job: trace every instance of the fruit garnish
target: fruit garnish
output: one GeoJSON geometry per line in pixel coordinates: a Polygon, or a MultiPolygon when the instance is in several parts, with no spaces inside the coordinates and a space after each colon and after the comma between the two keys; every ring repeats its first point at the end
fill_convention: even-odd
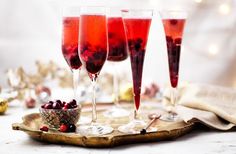
{"type": "Polygon", "coordinates": [[[61,107],[60,103],[56,102],[54,102],[53,105],[53,109],[61,109],[61,107]]]}
{"type": "Polygon", "coordinates": [[[60,100],[56,100],[55,102],[51,101],[49,101],[49,102],[42,105],[41,104],[41,108],[48,109],[63,109],[63,110],[75,108],[77,107],[77,103],[75,99],[72,100],[68,103],[64,101],[63,102],[60,100]]]}
{"type": "Polygon", "coordinates": [[[52,109],[53,107],[51,103],[46,103],[44,106],[45,109],[52,109]]]}
{"type": "Polygon", "coordinates": [[[62,124],[59,129],[60,132],[67,132],[68,130],[68,126],[64,124],[62,124]]]}
{"type": "Polygon", "coordinates": [[[70,124],[68,127],[68,131],[71,132],[75,132],[76,130],[76,126],[74,124],[70,124]]]}
{"type": "Polygon", "coordinates": [[[174,42],[176,44],[181,44],[182,43],[182,39],[180,38],[176,38],[174,42]]]}
{"type": "Polygon", "coordinates": [[[47,126],[44,126],[40,127],[40,130],[43,131],[48,132],[48,130],[49,130],[47,126]]]}
{"type": "Polygon", "coordinates": [[[178,22],[179,21],[175,19],[171,19],[170,22],[171,25],[176,25],[178,22]]]}

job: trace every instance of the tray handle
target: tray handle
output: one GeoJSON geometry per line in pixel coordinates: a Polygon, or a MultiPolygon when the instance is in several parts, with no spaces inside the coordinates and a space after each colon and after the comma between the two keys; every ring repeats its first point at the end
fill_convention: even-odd
{"type": "Polygon", "coordinates": [[[12,125],[12,129],[15,130],[28,131],[30,130],[22,123],[13,123],[12,125]]]}

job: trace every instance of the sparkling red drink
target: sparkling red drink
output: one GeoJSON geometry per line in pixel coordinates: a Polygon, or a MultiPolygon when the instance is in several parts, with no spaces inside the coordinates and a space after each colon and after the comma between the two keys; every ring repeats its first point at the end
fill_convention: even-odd
{"type": "Polygon", "coordinates": [[[121,17],[109,17],[108,20],[108,34],[109,48],[109,52],[107,60],[112,61],[121,61],[125,60],[128,56],[127,49],[127,45],[126,36],[125,34],[123,21],[121,17]]]}
{"type": "Polygon", "coordinates": [[[78,42],[79,24],[79,17],[64,17],[63,20],[63,27],[62,44],[62,50],[64,57],[66,60],[71,69],[78,69],[80,68],[82,64],[80,61],[80,59],[78,53],[78,42]]]}
{"type": "Polygon", "coordinates": [[[162,20],[164,27],[166,36],[167,48],[168,53],[169,71],[171,85],[173,88],[177,87],[178,83],[179,73],[179,60],[180,60],[182,36],[185,22],[185,19],[164,19],[162,20]]]}
{"type": "Polygon", "coordinates": [[[143,64],[146,50],[146,46],[151,22],[151,19],[130,19],[126,18],[128,19],[124,19],[124,22],[126,27],[128,43],[129,50],[131,63],[132,72],[133,84],[134,99],[135,101],[136,110],[138,110],[140,105],[140,98],[141,88],[142,78],[143,64]]]}
{"type": "Polygon", "coordinates": [[[95,77],[93,76],[97,77],[103,65],[106,60],[108,51],[107,27],[106,22],[106,17],[103,15],[81,15],[80,18],[81,21],[80,30],[82,32],[80,35],[80,57],[82,62],[89,74],[90,78],[95,77]]]}

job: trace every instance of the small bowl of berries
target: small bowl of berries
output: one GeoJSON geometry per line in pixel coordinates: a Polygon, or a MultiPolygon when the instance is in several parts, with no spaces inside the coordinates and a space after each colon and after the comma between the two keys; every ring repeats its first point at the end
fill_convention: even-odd
{"type": "Polygon", "coordinates": [[[81,108],[80,104],[77,104],[76,100],[73,99],[73,100],[69,102],[65,102],[60,100],[52,101],[50,101],[42,105],[40,109],[39,109],[43,122],[53,129],[57,129],[60,128],[61,125],[75,125],[78,121],[80,117],[81,109],[81,108]]]}

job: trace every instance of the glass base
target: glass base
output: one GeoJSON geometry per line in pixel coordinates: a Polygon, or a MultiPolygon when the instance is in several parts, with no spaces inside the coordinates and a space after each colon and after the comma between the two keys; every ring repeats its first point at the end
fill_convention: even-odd
{"type": "Polygon", "coordinates": [[[109,126],[103,125],[96,123],[92,123],[94,124],[86,125],[81,125],[77,128],[77,132],[81,134],[81,135],[88,136],[98,136],[112,133],[113,132],[113,128],[109,126]]]}
{"type": "Polygon", "coordinates": [[[115,107],[113,107],[110,109],[109,109],[103,113],[104,116],[110,118],[108,117],[112,118],[116,118],[129,116],[130,114],[127,110],[123,109],[124,108],[113,106],[115,107]]]}
{"type": "MultiPolygon", "coordinates": [[[[139,134],[141,130],[145,128],[147,125],[147,123],[141,120],[134,120],[132,121],[127,124],[123,125],[119,127],[118,128],[119,131],[126,134],[139,134]]],[[[151,127],[150,126],[148,130],[145,131],[149,132],[152,132],[157,131],[157,128],[151,127]]]]}
{"type": "Polygon", "coordinates": [[[169,113],[162,115],[160,118],[160,120],[170,122],[175,122],[180,120],[180,118],[178,114],[174,113],[169,113]]]}

